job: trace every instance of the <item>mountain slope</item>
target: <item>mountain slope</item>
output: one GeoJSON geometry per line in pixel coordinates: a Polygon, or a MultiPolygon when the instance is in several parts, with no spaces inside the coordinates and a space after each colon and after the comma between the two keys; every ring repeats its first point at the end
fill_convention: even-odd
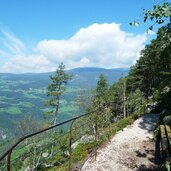
{"type": "MultiPolygon", "coordinates": [[[[40,120],[44,119],[43,118],[43,113],[45,109],[44,104],[46,100],[46,86],[50,83],[49,76],[53,73],[38,73],[14,74],[0,73],[0,133],[0,139],[2,138],[1,134],[4,134],[8,132],[14,132],[16,124],[16,122],[24,116],[31,115],[40,120]]],[[[74,114],[80,113],[77,106],[75,105],[74,100],[82,89],[89,91],[95,87],[100,74],[104,74],[107,78],[110,85],[117,80],[123,75],[125,75],[128,73],[128,69],[114,69],[92,68],[76,68],[66,71],[70,74],[73,74],[73,79],[69,82],[67,90],[63,97],[61,102],[60,115],[59,119],[62,121],[70,118],[74,114]]]]}

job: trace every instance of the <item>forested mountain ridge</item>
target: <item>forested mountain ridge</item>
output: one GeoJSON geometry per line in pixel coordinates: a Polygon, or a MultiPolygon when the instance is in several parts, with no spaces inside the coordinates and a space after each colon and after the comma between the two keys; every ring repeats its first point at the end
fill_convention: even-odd
{"type": "MultiPolygon", "coordinates": [[[[83,67],[81,68],[75,68],[70,70],[66,70],[66,73],[73,74],[73,79],[70,83],[71,85],[84,86],[85,86],[84,82],[86,82],[90,87],[88,88],[94,88],[96,85],[98,78],[100,74],[104,74],[108,79],[109,83],[112,84],[113,82],[114,81],[122,76],[128,75],[127,74],[129,70],[128,68],[121,68],[109,69],[90,67],[83,67]]],[[[30,86],[39,87],[47,86],[49,82],[49,75],[53,74],[51,73],[53,72],[49,72],[47,73],[32,73],[18,74],[4,73],[0,73],[0,78],[5,80],[14,81],[22,80],[23,81],[30,81],[30,83],[24,85],[28,87],[30,86]]],[[[23,86],[22,84],[22,88],[24,88],[23,86]]]]}

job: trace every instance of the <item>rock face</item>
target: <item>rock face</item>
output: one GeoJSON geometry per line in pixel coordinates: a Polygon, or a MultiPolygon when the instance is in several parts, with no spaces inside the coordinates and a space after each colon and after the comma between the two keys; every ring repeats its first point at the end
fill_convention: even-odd
{"type": "Polygon", "coordinates": [[[98,153],[96,161],[95,161],[94,157],[88,159],[86,163],[84,165],[81,170],[84,171],[123,171],[146,170],[154,170],[156,167],[154,163],[154,159],[155,145],[153,139],[153,131],[156,124],[158,120],[158,115],[152,114],[147,114],[136,120],[133,125],[129,126],[122,131],[118,132],[110,141],[107,145],[98,150],[98,153]]]}
{"type": "Polygon", "coordinates": [[[166,124],[171,126],[171,116],[166,116],[163,118],[163,122],[166,124]]]}

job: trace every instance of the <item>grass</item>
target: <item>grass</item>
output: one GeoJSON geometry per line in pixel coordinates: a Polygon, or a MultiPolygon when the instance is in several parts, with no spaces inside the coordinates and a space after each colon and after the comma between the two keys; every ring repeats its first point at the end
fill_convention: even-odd
{"type": "Polygon", "coordinates": [[[20,102],[19,101],[18,106],[25,108],[31,108],[35,106],[31,103],[29,102],[28,102],[20,102]]]}
{"type": "Polygon", "coordinates": [[[68,113],[73,112],[77,112],[78,111],[78,107],[72,105],[68,105],[66,106],[62,106],[60,110],[61,113],[65,113],[70,112],[68,113]]]}
{"type": "Polygon", "coordinates": [[[67,87],[65,94],[79,92],[77,91],[83,90],[81,88],[77,87],[67,87]]]}
{"type": "Polygon", "coordinates": [[[13,91],[7,88],[3,88],[3,92],[11,92],[13,91]]]}
{"type": "Polygon", "coordinates": [[[38,95],[42,94],[46,94],[46,89],[45,88],[41,88],[39,89],[30,89],[29,92],[30,93],[38,95]]]}
{"type": "Polygon", "coordinates": [[[0,101],[6,100],[10,100],[14,98],[10,98],[5,96],[0,96],[0,101]]]}
{"type": "Polygon", "coordinates": [[[13,107],[2,108],[1,107],[0,112],[5,112],[10,114],[15,115],[21,114],[21,110],[17,107],[15,107],[11,106],[13,107]]]}
{"type": "Polygon", "coordinates": [[[41,99],[42,101],[42,98],[38,96],[36,96],[32,94],[25,92],[23,93],[24,97],[32,99],[41,99]]]}

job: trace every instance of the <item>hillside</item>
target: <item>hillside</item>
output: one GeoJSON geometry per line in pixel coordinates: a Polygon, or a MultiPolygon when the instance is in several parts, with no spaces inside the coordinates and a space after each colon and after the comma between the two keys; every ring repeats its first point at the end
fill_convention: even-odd
{"type": "MultiPolygon", "coordinates": [[[[17,74],[1,73],[0,76],[0,126],[1,130],[0,135],[0,139],[13,134],[15,129],[16,123],[20,119],[25,116],[31,115],[39,120],[43,120],[43,113],[45,109],[44,104],[46,100],[46,88],[49,83],[49,76],[53,73],[38,73],[40,74],[35,73],[17,74]]],[[[81,90],[89,91],[95,87],[100,74],[104,74],[107,78],[110,85],[111,84],[119,79],[123,75],[127,75],[129,69],[124,69],[120,68],[116,69],[91,68],[90,68],[75,68],[66,72],[73,74],[73,79],[69,83],[67,90],[61,102],[60,115],[60,121],[68,119],[74,114],[79,112],[78,107],[74,104],[74,100],[77,96],[81,90]]]]}

